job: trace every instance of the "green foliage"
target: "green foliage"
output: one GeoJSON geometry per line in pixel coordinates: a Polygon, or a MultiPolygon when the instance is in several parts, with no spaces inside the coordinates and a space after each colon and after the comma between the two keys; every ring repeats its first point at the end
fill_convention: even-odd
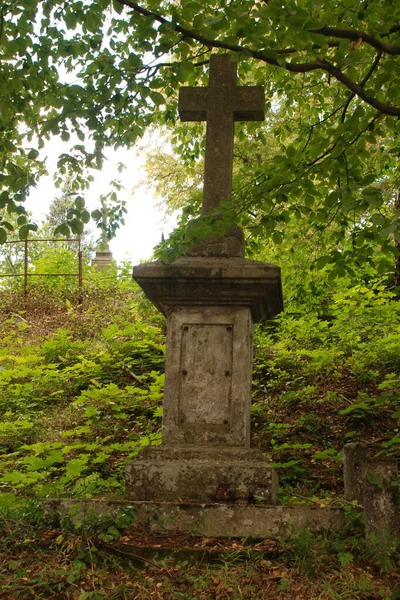
{"type": "MultiPolygon", "coordinates": [[[[106,492],[116,493],[124,487],[124,465],[146,445],[160,442],[159,421],[152,416],[162,400],[164,354],[163,335],[159,328],[145,321],[136,304],[132,305],[128,300],[126,283],[117,280],[104,282],[98,279],[100,286],[96,288],[98,305],[77,309],[70,303],[68,313],[62,317],[69,327],[53,331],[49,336],[33,339],[27,320],[19,321],[16,315],[3,324],[7,331],[0,357],[1,416],[0,441],[2,453],[1,480],[3,488],[23,490],[43,497],[50,494],[87,496],[106,492]],[[113,296],[115,304],[104,314],[101,285],[109,286],[103,290],[109,298],[112,284],[119,290],[113,296]],[[119,295],[124,294],[124,312],[120,312],[119,295]],[[104,326],[111,313],[114,321],[104,326]]],[[[130,293],[133,298],[136,288],[130,284],[130,293]]],[[[58,256],[64,257],[64,249],[58,256]]]]}
{"type": "MultiPolygon", "coordinates": [[[[85,303],[80,307],[65,299],[54,286],[51,296],[45,287],[42,296],[29,297],[32,303],[37,298],[42,311],[38,331],[28,311],[23,318],[16,314],[3,322],[3,344],[0,353],[0,412],[2,416],[0,443],[3,456],[1,479],[3,488],[25,494],[81,496],[123,493],[125,464],[149,443],[159,444],[162,412],[163,369],[165,357],[163,320],[123,274],[130,274],[130,265],[124,265],[121,278],[104,280],[95,275],[85,282],[85,303]],[[43,323],[50,320],[47,309],[56,325],[43,332],[43,323]]],[[[335,283],[318,308],[303,306],[257,328],[255,338],[253,425],[253,443],[269,454],[279,473],[284,496],[297,498],[293,487],[300,479],[306,487],[318,487],[321,499],[336,487],[341,478],[341,449],[346,440],[361,439],[372,445],[370,451],[396,457],[399,446],[399,379],[400,309],[398,303],[382,282],[377,280],[368,285],[347,286],[347,282],[335,283]]],[[[61,263],[65,253],[59,252],[61,263]]]]}
{"type": "Polygon", "coordinates": [[[256,426],[255,435],[259,445],[271,453],[275,467],[279,469],[281,482],[294,483],[300,478],[313,480],[310,470],[310,463],[320,471],[317,480],[328,488],[335,485],[335,478],[341,477],[341,450],[344,442],[354,440],[362,440],[371,445],[372,452],[397,457],[399,445],[398,427],[400,413],[399,360],[400,334],[400,307],[393,294],[378,280],[370,286],[358,285],[348,288],[338,286],[328,301],[325,296],[322,312],[308,311],[306,307],[294,314],[286,313],[277,318],[277,324],[259,326],[255,338],[255,375],[254,386],[256,401],[253,411],[253,420],[256,426]]]}
{"type": "MultiPolygon", "coordinates": [[[[337,568],[352,566],[358,560],[370,560],[375,566],[387,573],[393,572],[394,564],[398,557],[398,553],[392,541],[375,539],[366,541],[358,535],[349,535],[345,530],[334,536],[315,535],[307,529],[299,530],[293,529],[290,538],[283,541],[286,555],[288,560],[292,560],[298,567],[300,571],[312,580],[321,578],[326,568],[334,559],[337,563],[337,568]]],[[[354,592],[377,592],[376,586],[370,577],[365,572],[356,586],[354,592]]],[[[350,597],[359,598],[358,594],[350,597]]],[[[329,597],[337,597],[331,595],[329,597]]]]}
{"type": "MultiPolygon", "coordinates": [[[[354,0],[338,4],[323,0],[315,4],[302,0],[289,3],[283,11],[279,0],[255,3],[251,0],[228,2],[132,2],[128,0],[73,1],[66,8],[63,1],[16,0],[3,2],[0,14],[1,53],[0,96],[2,139],[0,146],[2,173],[0,180],[0,244],[5,241],[16,214],[20,238],[25,238],[33,227],[24,212],[24,200],[45,171],[45,140],[58,137],[71,146],[58,157],[58,182],[72,180],[75,203],[61,232],[81,233],[89,215],[84,206],[84,195],[95,171],[103,166],[105,147],[131,146],[150,125],[166,126],[174,153],[166,168],[183,162],[194,189],[184,187],[180,170],[167,181],[174,181],[170,205],[181,206],[184,193],[194,216],[198,217],[199,193],[197,187],[198,163],[204,147],[204,126],[177,124],[177,89],[183,85],[206,85],[209,52],[228,52],[238,64],[241,85],[265,85],[267,124],[237,124],[236,135],[234,192],[213,216],[213,223],[195,221],[196,235],[205,235],[210,227],[215,229],[234,221],[246,228],[250,252],[259,252],[267,243],[293,249],[310,239],[320,244],[311,261],[313,270],[341,276],[365,265],[376,265],[381,275],[393,270],[393,259],[399,259],[399,216],[397,175],[399,96],[399,9],[396,2],[377,1],[361,6],[354,0]]],[[[182,252],[181,232],[173,237],[171,246],[160,250],[166,260],[182,252]]],[[[123,219],[123,206],[118,206],[117,219],[123,219]]],[[[93,215],[101,226],[99,209],[93,215]]],[[[116,233],[111,224],[108,233],[116,233]]]]}
{"type": "MultiPolygon", "coordinates": [[[[85,279],[83,304],[76,304],[74,297],[61,280],[41,278],[25,299],[16,286],[5,290],[2,297],[0,332],[3,342],[0,352],[0,446],[3,457],[0,475],[1,489],[29,496],[119,496],[123,493],[125,465],[146,445],[160,443],[164,375],[164,320],[131,280],[131,265],[125,263],[107,279],[89,270],[85,279]]],[[[332,503],[342,484],[341,453],[345,441],[362,440],[370,445],[370,454],[397,457],[399,448],[400,386],[400,306],[386,280],[371,276],[370,281],[353,283],[350,279],[318,281],[315,288],[303,286],[312,300],[306,304],[295,297],[289,299],[288,310],[273,321],[258,326],[255,335],[252,444],[265,452],[279,472],[282,502],[299,502],[308,497],[319,503],[332,503]]],[[[71,257],[68,250],[62,248],[58,253],[46,254],[36,262],[44,269],[64,268],[71,257]]]]}

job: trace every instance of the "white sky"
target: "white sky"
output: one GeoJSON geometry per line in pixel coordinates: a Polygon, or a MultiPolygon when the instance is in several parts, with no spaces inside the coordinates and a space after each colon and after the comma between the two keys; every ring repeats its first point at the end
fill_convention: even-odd
{"type": "MultiPolygon", "coordinates": [[[[129,151],[121,149],[117,151],[107,150],[105,154],[108,160],[101,172],[93,170],[94,181],[84,195],[87,209],[91,211],[100,207],[100,196],[112,190],[109,184],[113,179],[121,181],[125,189],[117,192],[118,196],[125,199],[128,212],[125,217],[125,226],[119,229],[115,238],[109,243],[114,259],[118,262],[125,259],[131,260],[133,264],[151,258],[154,246],[161,240],[162,232],[166,239],[176,224],[175,217],[165,219],[163,212],[154,205],[158,202],[154,197],[151,189],[144,186],[137,187],[145,178],[143,164],[145,159],[144,151],[133,148],[129,151]],[[120,161],[128,168],[119,173],[117,167],[120,161]]],[[[47,154],[47,169],[50,175],[42,178],[36,188],[32,190],[25,204],[33,219],[39,225],[44,221],[51,200],[60,195],[60,189],[54,186],[53,179],[59,155],[64,152],[68,153],[74,143],[83,144],[72,136],[68,143],[62,142],[58,136],[49,141],[40,153],[40,159],[47,154]]],[[[147,143],[155,145],[160,144],[156,133],[153,141],[149,133],[139,142],[142,148],[147,143]]],[[[77,75],[61,69],[63,81],[71,83],[76,81],[77,75]]],[[[106,15],[106,26],[112,18],[120,18],[112,8],[110,14],[106,15]]],[[[146,55],[149,62],[156,60],[150,53],[146,55]]],[[[92,224],[95,239],[100,235],[92,224]]],[[[81,31],[79,24],[77,31],[81,31]]]]}
{"type": "MultiPolygon", "coordinates": [[[[107,150],[105,154],[107,159],[102,171],[92,171],[95,180],[84,194],[88,211],[100,207],[100,195],[108,193],[110,189],[109,182],[114,179],[120,180],[125,189],[116,194],[127,201],[126,207],[128,212],[125,218],[126,224],[118,230],[116,237],[109,243],[114,259],[118,262],[125,259],[131,260],[133,264],[150,259],[154,247],[161,239],[162,232],[167,238],[176,223],[174,218],[165,219],[162,211],[154,205],[158,202],[154,197],[150,188],[140,184],[145,178],[145,173],[143,165],[145,158],[143,151],[134,148],[130,150],[121,149],[117,151],[107,150]],[[120,161],[127,167],[119,174],[117,167],[120,161]]],[[[31,193],[25,204],[28,211],[32,213],[33,220],[40,225],[45,219],[51,200],[60,195],[60,189],[55,187],[53,183],[53,175],[56,169],[57,160],[60,153],[69,151],[70,143],[64,144],[55,138],[47,144],[44,153],[47,157],[47,167],[49,175],[41,179],[38,186],[31,193]]]]}

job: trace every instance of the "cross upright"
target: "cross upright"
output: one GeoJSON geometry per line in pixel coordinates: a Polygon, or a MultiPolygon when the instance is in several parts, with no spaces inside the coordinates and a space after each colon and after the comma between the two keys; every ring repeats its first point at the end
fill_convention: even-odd
{"type": "Polygon", "coordinates": [[[101,247],[103,247],[107,253],[108,251],[109,253],[109,246],[107,234],[108,221],[107,206],[107,202],[104,196],[101,196],[100,203],[101,201],[102,213],[102,221],[103,227],[101,233],[101,247]]]}
{"type": "Polygon", "coordinates": [[[240,87],[236,86],[236,64],[232,62],[229,55],[211,55],[210,62],[209,87],[184,87],[180,89],[179,98],[179,114],[182,121],[207,121],[203,199],[202,213],[206,215],[218,206],[222,200],[229,198],[232,192],[232,176],[234,125],[234,121],[264,121],[264,88],[260,86],[240,87]]]}

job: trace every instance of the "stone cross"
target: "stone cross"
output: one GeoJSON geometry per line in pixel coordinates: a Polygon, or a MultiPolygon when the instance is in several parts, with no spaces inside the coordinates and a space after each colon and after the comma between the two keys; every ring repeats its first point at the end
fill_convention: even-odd
{"type": "Polygon", "coordinates": [[[108,210],[106,197],[102,196],[101,196],[100,200],[102,208],[102,225],[103,225],[101,233],[101,246],[108,249],[108,240],[107,233],[108,221],[108,217],[107,210],[108,210]]]}
{"type": "MultiPolygon", "coordinates": [[[[174,503],[178,512],[182,503],[213,504],[217,501],[249,503],[255,500],[267,503],[275,503],[277,490],[277,475],[258,449],[250,448],[250,409],[252,374],[253,326],[255,322],[274,316],[283,308],[279,267],[243,258],[241,239],[234,225],[224,236],[210,235],[204,245],[169,264],[157,261],[136,266],[132,274],[148,297],[167,318],[167,329],[162,446],[145,448],[138,459],[127,468],[126,487],[128,500],[174,503]]],[[[209,86],[202,88],[182,88],[180,94],[179,108],[182,120],[207,120],[203,214],[207,215],[231,194],[234,122],[238,120],[263,120],[264,95],[262,87],[236,87],[236,67],[228,56],[216,55],[211,57],[209,86]]],[[[246,523],[259,522],[258,507],[241,506],[240,509],[255,508],[251,513],[242,513],[246,523]]],[[[224,522],[236,522],[236,514],[229,509],[218,517],[224,522]]]]}
{"type": "Polygon", "coordinates": [[[210,65],[209,86],[201,88],[189,87],[180,88],[179,99],[179,113],[182,121],[207,121],[203,202],[203,214],[208,214],[219,205],[221,201],[230,197],[232,190],[232,177],[234,121],[264,121],[264,88],[260,86],[244,87],[236,87],[236,64],[232,62],[229,55],[212,55],[210,59],[210,65]]]}

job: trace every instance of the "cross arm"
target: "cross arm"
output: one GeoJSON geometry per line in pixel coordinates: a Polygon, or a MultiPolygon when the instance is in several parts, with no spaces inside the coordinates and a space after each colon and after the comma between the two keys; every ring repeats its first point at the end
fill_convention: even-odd
{"type": "Polygon", "coordinates": [[[263,121],[265,117],[265,94],[263,86],[252,86],[250,87],[236,87],[234,91],[233,108],[233,116],[235,121],[263,121]]]}
{"type": "MultiPolygon", "coordinates": [[[[250,87],[235,87],[232,91],[231,99],[233,116],[235,121],[263,121],[265,117],[264,109],[265,103],[264,88],[260,86],[254,86],[250,87]]],[[[182,121],[206,121],[209,102],[209,96],[210,88],[182,87],[179,92],[179,99],[178,108],[180,117],[182,121]]]]}
{"type": "Polygon", "coordinates": [[[206,121],[207,119],[208,98],[209,94],[209,88],[182,87],[179,91],[178,109],[180,117],[182,121],[206,121]]]}

